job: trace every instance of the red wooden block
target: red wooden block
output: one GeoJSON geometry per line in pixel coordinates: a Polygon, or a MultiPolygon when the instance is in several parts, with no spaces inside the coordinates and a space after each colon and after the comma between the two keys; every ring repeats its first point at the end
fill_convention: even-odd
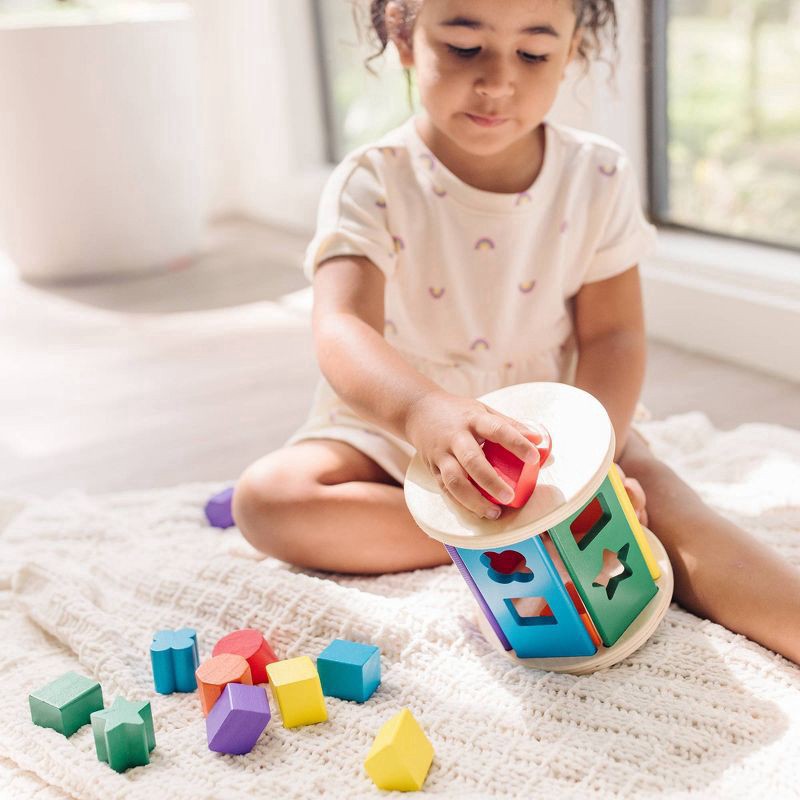
{"type": "Polygon", "coordinates": [[[484,455],[502,479],[509,484],[514,492],[513,500],[503,504],[470,478],[473,483],[484,496],[495,504],[517,509],[523,506],[529,499],[535,488],[538,477],[540,466],[545,463],[551,452],[552,444],[549,434],[543,427],[538,426],[544,438],[540,444],[535,443],[532,436],[526,436],[538,449],[540,456],[539,462],[524,462],[500,445],[487,440],[483,445],[484,455]]]}
{"type": "Polygon", "coordinates": [[[279,661],[269,644],[258,630],[252,629],[243,629],[232,632],[220,639],[213,648],[212,657],[225,653],[240,655],[246,660],[250,667],[253,684],[268,683],[268,676],[266,670],[266,665],[279,661]]]}

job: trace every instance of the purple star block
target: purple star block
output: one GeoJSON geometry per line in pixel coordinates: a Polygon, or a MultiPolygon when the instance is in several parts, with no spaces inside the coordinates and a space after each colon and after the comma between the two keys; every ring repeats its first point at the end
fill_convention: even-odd
{"type": "Polygon", "coordinates": [[[206,718],[207,737],[209,749],[216,752],[231,754],[244,754],[250,752],[271,718],[271,714],[265,688],[261,686],[254,686],[236,683],[228,683],[206,718]]]}
{"type": "Polygon", "coordinates": [[[210,525],[222,529],[231,527],[235,524],[232,515],[231,505],[234,487],[229,487],[211,498],[207,503],[205,507],[205,514],[210,525]]]}

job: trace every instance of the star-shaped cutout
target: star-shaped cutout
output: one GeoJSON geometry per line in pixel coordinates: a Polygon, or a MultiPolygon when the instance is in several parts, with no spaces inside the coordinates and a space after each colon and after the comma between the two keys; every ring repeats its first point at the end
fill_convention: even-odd
{"type": "Polygon", "coordinates": [[[149,763],[149,753],[156,745],[150,703],[146,701],[129,701],[118,696],[110,708],[91,713],[91,722],[98,758],[109,763],[112,768],[120,772],[130,767],[149,763]]]}
{"type": "Polygon", "coordinates": [[[620,583],[632,575],[632,570],[626,561],[630,545],[628,542],[618,552],[604,548],[602,553],[603,563],[602,569],[593,582],[592,586],[605,588],[608,599],[612,599],[615,592],[620,583]]]}

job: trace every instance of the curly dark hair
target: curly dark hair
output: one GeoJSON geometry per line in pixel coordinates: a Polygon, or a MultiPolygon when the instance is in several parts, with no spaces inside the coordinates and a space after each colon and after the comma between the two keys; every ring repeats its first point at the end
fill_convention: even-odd
{"type": "MultiPolygon", "coordinates": [[[[610,40],[613,51],[617,54],[618,22],[615,0],[572,0],[574,10],[576,17],[576,28],[580,27],[583,32],[577,51],[578,58],[583,64],[585,75],[593,59],[605,61],[610,64],[612,76],[614,74],[616,61],[610,62],[600,57],[603,47],[603,35],[606,34],[610,40]]],[[[358,29],[367,27],[378,50],[367,59],[365,63],[368,69],[372,70],[370,62],[382,55],[388,46],[389,36],[386,26],[385,13],[389,0],[369,0],[369,20],[365,26],[363,18],[362,0],[353,0],[353,11],[358,29]]],[[[412,27],[418,8],[407,0],[398,0],[405,14],[406,23],[412,27]]]]}

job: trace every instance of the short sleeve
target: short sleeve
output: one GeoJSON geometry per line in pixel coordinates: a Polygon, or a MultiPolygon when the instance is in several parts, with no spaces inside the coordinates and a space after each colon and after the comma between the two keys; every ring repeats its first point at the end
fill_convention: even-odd
{"type": "Polygon", "coordinates": [[[615,165],[611,166],[602,165],[598,167],[600,186],[604,187],[595,207],[605,209],[604,222],[597,238],[597,244],[591,257],[583,282],[590,283],[611,278],[625,271],[653,253],[657,243],[657,229],[646,219],[642,208],[639,189],[635,172],[629,159],[624,153],[619,153],[615,165]]]}
{"type": "Polygon", "coordinates": [[[316,232],[306,251],[303,269],[307,278],[312,281],[317,268],[324,260],[337,256],[353,255],[367,257],[389,278],[394,272],[396,260],[394,240],[388,229],[386,206],[386,193],[376,165],[363,153],[350,156],[334,169],[321,195],[316,232]]]}

